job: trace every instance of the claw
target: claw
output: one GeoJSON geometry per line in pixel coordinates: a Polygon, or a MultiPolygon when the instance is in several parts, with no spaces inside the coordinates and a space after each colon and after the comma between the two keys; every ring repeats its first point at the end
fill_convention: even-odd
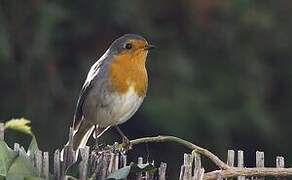
{"type": "Polygon", "coordinates": [[[132,149],[132,145],[129,139],[125,136],[123,136],[122,139],[122,144],[123,148],[127,153],[127,151],[132,149]]]}

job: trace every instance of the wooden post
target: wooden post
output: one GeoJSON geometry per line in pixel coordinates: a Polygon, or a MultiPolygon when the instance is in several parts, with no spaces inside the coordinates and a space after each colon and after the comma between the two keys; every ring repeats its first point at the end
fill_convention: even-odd
{"type": "Polygon", "coordinates": [[[223,178],[218,172],[216,179],[217,180],[223,180],[223,178]]]}
{"type": "Polygon", "coordinates": [[[180,180],[188,180],[192,179],[192,168],[193,158],[191,154],[186,154],[185,152],[184,157],[184,163],[181,168],[180,176],[180,180]]]}
{"type": "Polygon", "coordinates": [[[69,132],[69,138],[68,145],[65,145],[63,149],[63,162],[61,162],[61,177],[63,177],[64,176],[66,171],[68,167],[72,165],[76,160],[78,158],[74,157],[76,156],[74,149],[73,151],[73,131],[74,131],[72,127],[70,127],[69,132]]]}
{"type": "Polygon", "coordinates": [[[112,171],[114,164],[114,158],[115,154],[111,152],[110,155],[109,166],[107,172],[108,170],[108,174],[110,174],[112,171]]]}
{"type": "Polygon", "coordinates": [[[82,160],[79,165],[79,175],[80,175],[79,179],[82,180],[86,180],[87,178],[88,166],[89,152],[89,148],[90,147],[86,146],[85,147],[80,149],[80,154],[82,158],[82,160]]]}
{"type": "MultiPolygon", "coordinates": [[[[154,178],[154,173],[152,172],[146,172],[145,174],[146,178],[145,176],[146,180],[153,180],[154,178]]],[[[154,160],[150,163],[148,162],[150,164],[154,167],[155,167],[154,160]]]]}
{"type": "Polygon", "coordinates": [[[4,140],[4,132],[5,130],[4,123],[0,123],[0,140],[4,140]]]}
{"type": "MultiPolygon", "coordinates": [[[[227,165],[231,167],[234,167],[234,164],[235,154],[234,150],[228,150],[227,155],[227,165]]],[[[231,178],[225,178],[228,179],[233,179],[231,178]]]]}
{"type": "Polygon", "coordinates": [[[44,179],[49,179],[49,153],[47,152],[43,152],[42,168],[42,177],[46,178],[44,179]]]}
{"type": "Polygon", "coordinates": [[[114,155],[114,159],[113,170],[114,171],[119,169],[119,165],[120,153],[116,152],[114,155]]]}
{"type": "Polygon", "coordinates": [[[14,151],[18,153],[19,153],[19,151],[20,145],[18,143],[14,143],[14,151]]]}
{"type": "Polygon", "coordinates": [[[193,180],[203,180],[204,172],[204,168],[201,167],[201,158],[200,154],[196,153],[193,154],[194,158],[194,175],[192,179],[193,180]]]}
{"type": "Polygon", "coordinates": [[[55,180],[59,180],[61,175],[61,172],[60,167],[61,169],[60,160],[60,153],[59,149],[57,149],[54,154],[54,178],[55,180]]]}
{"type": "MultiPolygon", "coordinates": [[[[238,162],[237,167],[243,168],[244,166],[244,152],[241,150],[240,150],[236,153],[238,153],[238,162]]],[[[241,180],[245,180],[245,177],[243,176],[238,176],[238,178],[236,179],[241,180]]]]}
{"type": "Polygon", "coordinates": [[[42,155],[42,151],[38,150],[34,153],[36,153],[35,157],[35,161],[36,169],[38,170],[39,174],[40,176],[42,172],[43,161],[42,163],[43,158],[42,155]]]}
{"type": "Polygon", "coordinates": [[[234,166],[235,153],[234,150],[228,150],[227,157],[227,165],[231,167],[235,167],[234,166]]]}
{"type": "MultiPolygon", "coordinates": [[[[264,167],[264,152],[258,151],[256,151],[256,167],[260,167],[258,168],[264,167]]],[[[257,178],[257,180],[262,180],[266,179],[263,177],[259,177],[261,178],[257,178]]]]}
{"type": "Polygon", "coordinates": [[[181,167],[179,178],[179,180],[185,180],[183,179],[184,177],[185,166],[183,164],[181,167]]]}
{"type": "MultiPolygon", "coordinates": [[[[143,157],[138,157],[138,161],[137,164],[140,165],[138,164],[143,164],[143,157]]],[[[142,173],[137,173],[137,180],[142,180],[142,173]]]]}
{"type": "Polygon", "coordinates": [[[100,157],[97,158],[101,159],[97,161],[97,166],[96,168],[98,172],[97,179],[105,179],[108,174],[108,170],[110,159],[110,153],[106,152],[102,153],[100,157]]]}
{"type": "Polygon", "coordinates": [[[126,166],[127,164],[127,155],[123,153],[121,153],[120,158],[120,166],[119,167],[121,168],[126,166]]]}
{"type": "MultiPolygon", "coordinates": [[[[284,157],[280,156],[277,156],[276,159],[276,167],[279,168],[285,168],[285,166],[284,157]]],[[[283,180],[286,178],[282,177],[277,177],[277,180],[283,180]]]]}
{"type": "Polygon", "coordinates": [[[285,158],[281,156],[277,156],[276,159],[276,167],[279,168],[284,168],[285,166],[284,159],[285,158]]]}
{"type": "Polygon", "coordinates": [[[185,171],[185,175],[187,179],[191,179],[192,175],[192,171],[193,157],[191,154],[184,154],[184,164],[186,167],[185,171]]]}
{"type": "Polygon", "coordinates": [[[92,174],[96,172],[94,172],[96,169],[96,152],[95,151],[91,151],[90,153],[89,160],[89,173],[92,174]]]}
{"type": "Polygon", "coordinates": [[[166,175],[167,163],[161,162],[160,167],[159,166],[158,172],[159,180],[166,180],[166,175]]]}

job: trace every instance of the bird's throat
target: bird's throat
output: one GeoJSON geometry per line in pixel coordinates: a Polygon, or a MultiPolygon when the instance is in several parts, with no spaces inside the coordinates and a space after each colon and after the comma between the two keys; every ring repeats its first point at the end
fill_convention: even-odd
{"type": "Polygon", "coordinates": [[[109,87],[113,90],[123,94],[127,92],[131,86],[132,87],[133,87],[138,96],[142,97],[146,95],[148,81],[146,68],[145,67],[146,56],[147,56],[146,52],[139,52],[141,53],[133,54],[127,54],[115,55],[113,58],[112,62],[109,66],[109,87]]]}

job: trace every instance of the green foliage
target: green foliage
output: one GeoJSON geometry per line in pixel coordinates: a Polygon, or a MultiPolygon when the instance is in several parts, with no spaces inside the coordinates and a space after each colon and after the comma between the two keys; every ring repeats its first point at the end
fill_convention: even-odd
{"type": "Polygon", "coordinates": [[[24,118],[15,118],[17,119],[12,119],[6,122],[5,125],[5,129],[12,129],[26,134],[33,135],[32,130],[31,132],[31,127],[29,125],[31,121],[24,118]]]}
{"type": "MultiPolygon", "coordinates": [[[[2,140],[0,140],[0,180],[4,179],[11,180],[44,180],[40,176],[40,172],[33,166],[28,156],[35,153],[39,150],[38,145],[36,138],[33,134],[29,125],[30,121],[26,119],[22,118],[20,119],[14,119],[10,120],[5,123],[5,129],[12,129],[32,136],[31,141],[26,153],[20,149],[21,152],[18,153],[14,151],[2,140]]],[[[109,180],[115,180],[124,179],[128,177],[129,175],[141,172],[154,172],[157,170],[150,164],[137,164],[132,162],[130,165],[126,166],[111,173],[107,178],[109,180]]],[[[73,178],[71,179],[77,179],[73,176],[78,176],[78,165],[81,161],[76,162],[68,168],[65,174],[73,178]]]]}
{"type": "MultiPolygon", "coordinates": [[[[40,172],[35,168],[33,166],[26,153],[22,151],[18,153],[14,151],[2,140],[0,140],[0,176],[8,180],[42,180],[44,179],[40,177],[40,172]]],[[[24,118],[19,118],[21,119],[12,119],[6,122],[4,127],[6,128],[4,129],[10,129],[18,131],[32,136],[32,139],[30,145],[28,149],[28,154],[36,152],[38,149],[38,147],[36,139],[31,130],[31,128],[28,124],[30,123],[30,121],[24,118]]]]}
{"type": "MultiPolygon", "coordinates": [[[[210,1],[111,1],[105,0],[84,2],[79,0],[65,1],[52,0],[48,1],[21,1],[5,0],[0,7],[0,49],[1,115],[7,117],[14,114],[23,114],[34,119],[34,131],[43,142],[43,146],[50,152],[66,142],[65,133],[68,129],[79,91],[90,67],[102,54],[113,40],[122,34],[131,32],[143,35],[152,43],[157,45],[158,49],[150,53],[147,62],[147,69],[149,73],[149,83],[147,95],[142,107],[131,120],[123,125],[124,130],[130,138],[156,134],[170,134],[189,139],[222,154],[229,148],[241,148],[251,152],[258,148],[280,152],[286,156],[288,165],[292,163],[292,141],[287,141],[287,137],[291,137],[292,78],[292,33],[292,1],[260,0],[241,0],[208,2],[210,1]]],[[[150,146],[150,157],[160,160],[167,158],[172,168],[178,168],[179,157],[175,156],[181,149],[169,150],[163,146],[150,146]]],[[[108,140],[111,133],[107,133],[103,137],[108,140]]],[[[9,136],[12,142],[18,137],[9,136]]],[[[169,176],[175,176],[171,168],[169,176]]],[[[272,161],[266,165],[273,165],[272,161]]]]}
{"type": "Polygon", "coordinates": [[[4,141],[0,140],[0,175],[4,177],[8,180],[34,180],[41,179],[43,178],[39,178],[40,174],[32,165],[30,160],[29,160],[27,155],[23,153],[17,153],[12,150],[8,146],[4,141]]]}
{"type": "Polygon", "coordinates": [[[17,157],[17,153],[10,149],[4,141],[0,140],[0,174],[1,176],[5,176],[7,175],[10,168],[13,162],[17,157]]]}
{"type": "Polygon", "coordinates": [[[156,168],[152,165],[148,163],[144,164],[137,164],[132,162],[129,166],[126,166],[113,172],[109,175],[108,174],[107,180],[118,180],[127,178],[129,175],[133,173],[133,174],[143,172],[155,172],[156,170],[156,168]]]}
{"type": "Polygon", "coordinates": [[[32,139],[27,151],[28,155],[29,154],[35,153],[38,149],[39,150],[36,138],[34,137],[36,136],[32,136],[32,139]]]}

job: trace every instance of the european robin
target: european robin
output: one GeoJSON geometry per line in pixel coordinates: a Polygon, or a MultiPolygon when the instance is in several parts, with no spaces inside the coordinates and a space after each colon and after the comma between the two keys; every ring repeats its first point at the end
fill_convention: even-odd
{"type": "Polygon", "coordinates": [[[145,67],[145,63],[147,56],[149,50],[154,48],[154,46],[150,44],[141,36],[133,34],[127,34],[114,41],[100,59],[93,64],[88,74],[79,96],[74,116],[74,121],[73,126],[74,130],[73,143],[73,149],[76,150],[85,146],[95,128],[95,138],[99,137],[109,128],[113,126],[116,127],[120,134],[122,135],[124,143],[129,143],[129,141],[119,128],[116,126],[123,123],[131,118],[141,105],[146,95],[148,82],[147,72],[145,67]]]}

